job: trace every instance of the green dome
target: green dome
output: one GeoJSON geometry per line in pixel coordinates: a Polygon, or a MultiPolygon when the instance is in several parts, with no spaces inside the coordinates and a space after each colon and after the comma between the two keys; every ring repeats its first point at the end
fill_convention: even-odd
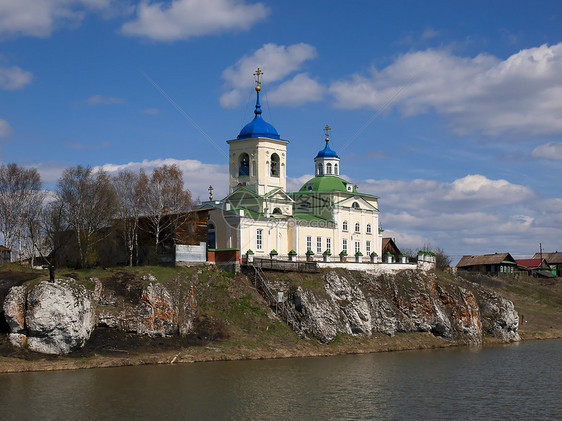
{"type": "Polygon", "coordinates": [[[348,182],[341,178],[334,176],[325,176],[327,175],[313,178],[305,183],[298,192],[305,192],[309,191],[320,192],[325,192],[336,191],[357,193],[357,192],[352,183],[348,182]],[[347,188],[351,186],[351,190],[347,188]]]}

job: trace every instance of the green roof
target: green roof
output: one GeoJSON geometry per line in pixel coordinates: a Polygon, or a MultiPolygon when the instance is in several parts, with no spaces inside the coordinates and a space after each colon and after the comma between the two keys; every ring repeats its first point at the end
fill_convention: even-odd
{"type": "Polygon", "coordinates": [[[351,192],[356,193],[358,192],[353,185],[345,180],[341,178],[334,176],[320,176],[312,179],[306,182],[301,188],[298,192],[317,191],[315,192],[326,191],[324,192],[334,191],[349,192],[346,185],[351,184],[352,188],[351,192]]]}
{"type": "Polygon", "coordinates": [[[295,219],[298,219],[306,221],[322,221],[328,223],[335,223],[332,221],[330,221],[310,213],[305,213],[297,212],[292,215],[295,219]]]}

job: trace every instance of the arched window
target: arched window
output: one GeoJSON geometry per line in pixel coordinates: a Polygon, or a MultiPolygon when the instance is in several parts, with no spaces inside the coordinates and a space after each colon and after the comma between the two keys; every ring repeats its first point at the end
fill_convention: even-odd
{"type": "Polygon", "coordinates": [[[366,231],[369,235],[372,231],[371,228],[371,224],[367,224],[366,227],[366,231]]]}
{"type": "Polygon", "coordinates": [[[318,176],[322,176],[323,174],[323,169],[322,164],[318,164],[317,170],[317,174],[318,176]]]}
{"type": "Polygon", "coordinates": [[[342,227],[343,231],[347,231],[348,229],[348,225],[347,221],[343,221],[343,225],[342,227]]]}
{"type": "Polygon", "coordinates": [[[274,177],[279,177],[280,175],[280,161],[279,156],[275,153],[271,155],[271,160],[270,175],[274,177]]]}
{"type": "Polygon", "coordinates": [[[243,153],[240,155],[239,166],[239,176],[248,176],[249,174],[249,157],[247,153],[243,153]]]}
{"type": "Polygon", "coordinates": [[[332,175],[332,164],[330,163],[329,162],[326,166],[326,173],[330,175],[331,173],[332,175]]]}
{"type": "Polygon", "coordinates": [[[272,213],[276,215],[281,215],[282,213],[281,209],[277,207],[277,208],[274,209],[272,213]]]}
{"type": "Polygon", "coordinates": [[[355,225],[355,231],[356,233],[360,232],[360,225],[361,224],[357,223],[355,225]]]}
{"type": "Polygon", "coordinates": [[[252,161],[252,175],[255,176],[256,176],[257,170],[256,161],[252,161]]]}
{"type": "Polygon", "coordinates": [[[360,207],[359,203],[357,202],[353,202],[352,204],[352,208],[357,209],[361,208],[360,207]]]}
{"type": "Polygon", "coordinates": [[[338,163],[334,164],[334,173],[335,175],[339,175],[338,170],[338,164],[336,164],[338,163]]]}

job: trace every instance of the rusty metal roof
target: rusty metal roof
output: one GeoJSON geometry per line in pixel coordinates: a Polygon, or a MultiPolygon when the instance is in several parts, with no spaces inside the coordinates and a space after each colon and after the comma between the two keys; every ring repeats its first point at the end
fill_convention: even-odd
{"type": "Polygon", "coordinates": [[[494,254],[489,254],[477,256],[472,256],[466,255],[462,257],[456,266],[459,268],[463,267],[484,265],[488,265],[504,263],[509,264],[515,264],[515,261],[512,256],[508,253],[496,253],[494,254]]]}
{"type": "MultiPolygon", "coordinates": [[[[543,252],[541,257],[545,259],[547,263],[552,264],[562,264],[562,252],[546,253],[543,252]]],[[[534,253],[536,254],[532,257],[535,259],[536,258],[540,258],[541,253],[534,253]]]]}

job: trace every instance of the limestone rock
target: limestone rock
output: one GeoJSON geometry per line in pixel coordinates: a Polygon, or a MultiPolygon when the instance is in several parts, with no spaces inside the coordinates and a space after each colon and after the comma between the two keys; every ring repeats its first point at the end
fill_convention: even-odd
{"type": "Polygon", "coordinates": [[[25,329],[25,313],[26,295],[24,286],[13,286],[9,291],[5,298],[3,306],[5,318],[10,328],[11,332],[18,333],[25,329]]]}
{"type": "Polygon", "coordinates": [[[294,303],[298,321],[297,333],[315,337],[323,342],[330,342],[340,333],[362,336],[371,336],[375,331],[393,336],[398,332],[407,332],[411,331],[428,332],[447,339],[462,339],[477,343],[481,342],[483,334],[488,334],[505,339],[518,340],[517,328],[518,316],[511,302],[487,291],[477,292],[477,296],[467,289],[456,285],[443,286],[437,283],[435,275],[411,271],[404,271],[397,274],[377,276],[371,274],[329,271],[324,277],[324,293],[308,291],[299,286],[294,295],[294,303]]]}
{"type": "Polygon", "coordinates": [[[11,288],[4,303],[5,315],[11,330],[9,337],[11,344],[22,347],[26,344],[31,350],[49,354],[65,354],[84,345],[85,341],[89,338],[94,326],[94,307],[91,295],[84,286],[71,279],[63,281],[59,279],[52,283],[46,281],[40,282],[29,290],[26,297],[25,286],[17,286],[11,288]]]}

